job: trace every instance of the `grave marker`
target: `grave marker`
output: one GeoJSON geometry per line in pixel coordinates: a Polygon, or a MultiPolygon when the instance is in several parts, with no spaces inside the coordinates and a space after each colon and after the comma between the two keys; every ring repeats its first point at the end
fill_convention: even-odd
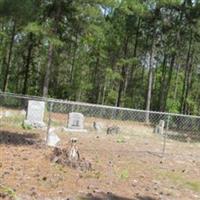
{"type": "Polygon", "coordinates": [[[70,113],[69,114],[68,123],[68,127],[64,129],[67,131],[73,131],[82,132],[86,132],[86,130],[84,128],[84,115],[82,113],[72,112],[70,113]]]}
{"type": "Polygon", "coordinates": [[[45,123],[43,122],[45,107],[45,102],[41,101],[39,101],[29,100],[28,105],[27,115],[27,119],[23,122],[27,125],[33,126],[33,127],[37,128],[41,128],[46,127],[45,123]]]}
{"type": "Polygon", "coordinates": [[[160,120],[159,123],[155,128],[154,132],[157,134],[163,135],[164,134],[164,130],[165,122],[164,120],[160,120]]]}

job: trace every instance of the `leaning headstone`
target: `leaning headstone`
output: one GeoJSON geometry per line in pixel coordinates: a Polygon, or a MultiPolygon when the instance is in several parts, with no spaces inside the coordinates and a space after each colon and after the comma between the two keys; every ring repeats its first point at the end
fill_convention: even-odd
{"type": "Polygon", "coordinates": [[[56,147],[57,144],[60,140],[60,138],[56,135],[55,130],[55,128],[50,128],[49,133],[47,137],[47,141],[46,141],[48,146],[56,147]]]}
{"type": "Polygon", "coordinates": [[[102,125],[98,122],[94,121],[93,124],[93,128],[96,129],[94,130],[98,132],[99,131],[102,129],[102,125]]]}
{"type": "Polygon", "coordinates": [[[70,131],[81,132],[85,132],[88,130],[84,129],[84,115],[82,113],[72,112],[70,113],[69,114],[68,123],[68,127],[63,130],[70,131]]]}
{"type": "Polygon", "coordinates": [[[164,130],[165,122],[164,120],[160,120],[159,123],[155,128],[154,132],[157,134],[163,135],[164,134],[164,130]]]}
{"type": "Polygon", "coordinates": [[[29,100],[28,104],[27,117],[25,121],[24,120],[25,125],[29,125],[36,128],[42,128],[46,127],[45,123],[43,122],[45,107],[45,102],[41,101],[39,101],[29,100]]]}

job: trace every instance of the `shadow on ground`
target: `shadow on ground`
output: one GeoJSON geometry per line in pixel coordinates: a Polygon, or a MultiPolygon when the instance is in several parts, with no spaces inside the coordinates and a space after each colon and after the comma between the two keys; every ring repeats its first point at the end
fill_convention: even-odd
{"type": "Polygon", "coordinates": [[[86,197],[82,197],[79,199],[84,200],[155,200],[157,199],[147,196],[139,196],[132,198],[128,198],[115,195],[111,193],[105,193],[101,192],[103,193],[90,194],[90,193],[85,196],[86,197]]]}
{"type": "Polygon", "coordinates": [[[0,144],[13,145],[33,145],[37,143],[38,143],[39,140],[36,134],[30,133],[23,133],[23,134],[15,132],[5,131],[0,131],[0,144]]]}

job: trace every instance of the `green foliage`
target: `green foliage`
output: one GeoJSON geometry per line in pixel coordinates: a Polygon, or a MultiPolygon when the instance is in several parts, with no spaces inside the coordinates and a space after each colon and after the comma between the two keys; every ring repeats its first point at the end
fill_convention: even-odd
{"type": "Polygon", "coordinates": [[[135,14],[136,15],[142,16],[148,12],[147,5],[146,6],[143,2],[142,4],[141,1],[137,0],[125,0],[121,2],[120,9],[124,11],[126,14],[131,15],[135,14]]]}
{"type": "Polygon", "coordinates": [[[117,143],[125,143],[126,142],[124,137],[120,136],[122,137],[120,137],[117,139],[117,143]]]}
{"type": "Polygon", "coordinates": [[[113,90],[111,90],[108,92],[107,99],[107,104],[110,105],[114,105],[116,100],[117,94],[117,92],[113,90]]]}
{"type": "Polygon", "coordinates": [[[129,173],[127,169],[125,169],[121,171],[120,176],[121,179],[125,180],[129,178],[129,173]]]}
{"type": "MultiPolygon", "coordinates": [[[[55,0],[43,1],[21,0],[0,0],[0,39],[1,43],[0,52],[0,88],[7,91],[35,95],[42,95],[45,87],[48,91],[48,96],[58,98],[102,104],[114,105],[139,109],[145,109],[150,100],[150,109],[162,111],[190,114],[199,114],[200,110],[199,72],[200,22],[200,15],[199,11],[200,5],[199,1],[187,1],[184,5],[182,0],[152,0],[148,1],[132,0],[117,1],[113,0],[99,0],[89,1],[79,0],[75,1],[55,0]],[[148,88],[151,88],[151,98],[147,96],[148,88]],[[150,80],[150,72],[152,72],[152,84],[150,80]]],[[[16,103],[8,101],[9,105],[20,106],[16,103]]]]}
{"type": "Polygon", "coordinates": [[[196,192],[200,192],[200,181],[196,180],[189,179],[185,177],[181,174],[176,172],[173,173],[169,172],[170,173],[161,174],[164,176],[169,178],[169,179],[177,184],[178,184],[182,187],[191,189],[196,192]]]}
{"type": "Polygon", "coordinates": [[[47,34],[45,28],[41,25],[36,22],[31,22],[27,24],[28,25],[24,27],[24,31],[28,33],[30,33],[30,32],[38,36],[48,35],[47,34]]]}
{"type": "Polygon", "coordinates": [[[179,101],[172,99],[168,99],[167,102],[167,108],[169,112],[174,113],[179,113],[180,103],[179,101]]]}
{"type": "Polygon", "coordinates": [[[5,32],[1,31],[0,32],[0,37],[7,38],[7,36],[5,32]]]}
{"type": "Polygon", "coordinates": [[[11,199],[16,200],[20,200],[17,196],[15,192],[12,188],[5,186],[4,186],[0,184],[0,192],[6,195],[11,199]]]}
{"type": "Polygon", "coordinates": [[[26,130],[31,130],[32,128],[32,126],[24,123],[23,121],[22,126],[22,128],[26,130]]]}

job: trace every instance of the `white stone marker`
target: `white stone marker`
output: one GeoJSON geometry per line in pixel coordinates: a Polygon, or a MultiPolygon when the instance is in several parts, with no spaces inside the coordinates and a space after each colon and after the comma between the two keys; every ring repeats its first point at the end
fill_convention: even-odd
{"type": "Polygon", "coordinates": [[[23,122],[27,125],[34,126],[32,127],[38,128],[42,128],[46,127],[45,123],[43,122],[45,107],[45,102],[41,101],[39,101],[29,100],[28,104],[27,119],[23,122]]]}
{"type": "Polygon", "coordinates": [[[57,143],[61,140],[60,139],[55,132],[55,128],[50,128],[49,133],[47,137],[47,145],[49,146],[56,147],[57,143]]]}
{"type": "Polygon", "coordinates": [[[68,128],[65,128],[66,131],[84,132],[86,132],[88,131],[84,129],[84,115],[82,113],[72,112],[70,114],[69,112],[68,124],[68,128]]]}
{"type": "Polygon", "coordinates": [[[164,120],[160,120],[159,123],[155,128],[155,132],[156,134],[160,134],[163,135],[164,134],[164,130],[165,122],[164,120]]]}

